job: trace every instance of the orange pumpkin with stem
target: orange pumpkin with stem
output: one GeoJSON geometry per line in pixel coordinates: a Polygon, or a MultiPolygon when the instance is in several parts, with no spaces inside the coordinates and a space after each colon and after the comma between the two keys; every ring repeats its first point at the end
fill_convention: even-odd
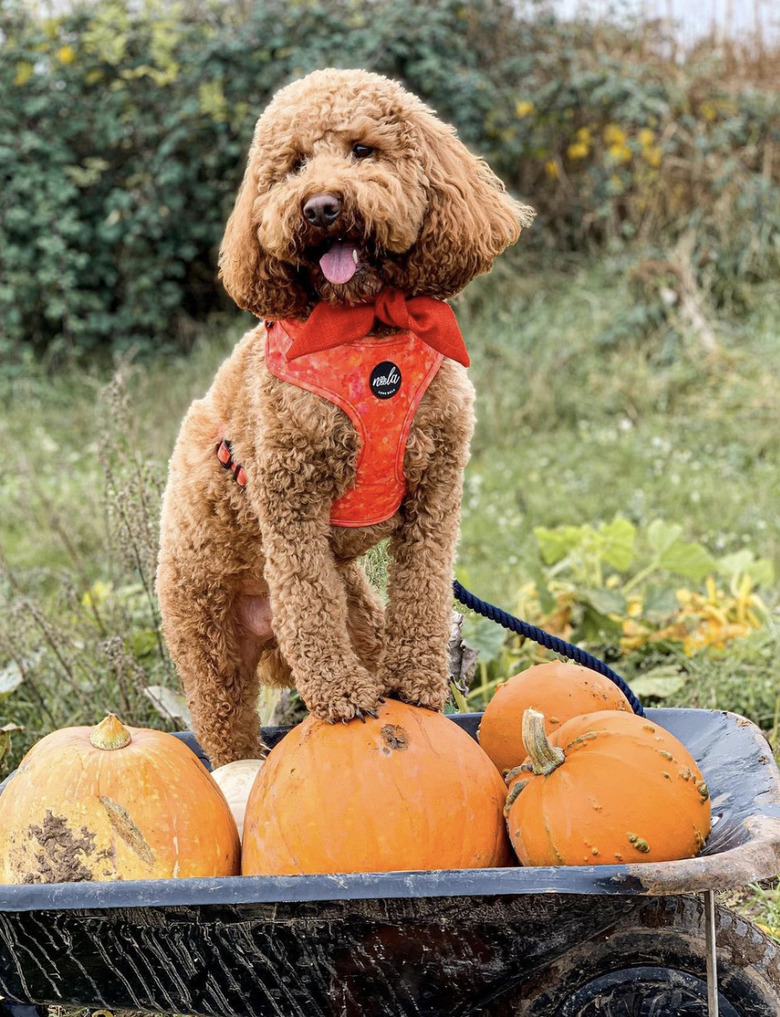
{"type": "Polygon", "coordinates": [[[502,815],[507,790],[497,770],[475,741],[446,716],[390,699],[379,705],[377,718],[334,725],[309,716],[271,750],[250,792],[244,823],[242,873],[267,875],[470,868],[506,865],[512,861],[502,815]]]}
{"type": "Polygon", "coordinates": [[[522,719],[526,710],[532,708],[545,715],[548,735],[572,717],[601,710],[616,710],[632,712],[632,707],[625,695],[614,682],[591,669],[568,662],[554,661],[533,666],[509,679],[497,687],[483,714],[478,733],[480,745],[502,773],[521,764],[528,754],[522,738],[522,719]]]}
{"type": "Polygon", "coordinates": [[[710,830],[711,807],[706,783],[692,755],[682,743],[659,725],[636,715],[611,710],[569,719],[548,739],[542,714],[528,709],[523,720],[523,736],[530,758],[508,775],[510,791],[506,808],[508,830],[515,852],[523,865],[591,865],[665,861],[693,857],[701,851],[710,830]]]}
{"type": "Polygon", "coordinates": [[[235,823],[225,798],[201,762],[180,740],[164,732],[124,727],[112,714],[96,727],[74,727],[51,732],[30,749],[0,797],[0,883],[36,883],[236,875],[240,868],[240,847],[235,823]]]}

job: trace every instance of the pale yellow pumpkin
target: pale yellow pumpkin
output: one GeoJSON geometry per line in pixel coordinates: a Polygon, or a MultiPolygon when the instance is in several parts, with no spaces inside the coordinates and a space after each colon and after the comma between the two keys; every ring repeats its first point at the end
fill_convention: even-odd
{"type": "Polygon", "coordinates": [[[235,875],[240,871],[240,847],[235,823],[223,794],[201,762],[179,739],[160,731],[125,727],[111,714],[97,728],[75,727],[55,731],[42,739],[27,754],[0,797],[0,883],[36,883],[148,879],[172,877],[235,875]]]}

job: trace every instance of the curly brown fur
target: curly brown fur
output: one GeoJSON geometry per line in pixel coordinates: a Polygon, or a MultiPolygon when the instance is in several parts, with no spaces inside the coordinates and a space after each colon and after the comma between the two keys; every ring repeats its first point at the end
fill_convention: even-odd
{"type": "MultiPolygon", "coordinates": [[[[215,764],[258,753],[257,683],[295,684],[310,710],[329,720],[346,720],[373,711],[384,693],[439,710],[447,697],[447,648],[462,481],[473,424],[473,390],[463,367],[446,359],[420,403],[405,451],[407,492],[399,511],[385,523],[356,529],[330,526],[330,504],[353,484],[359,441],[352,422],[336,405],[274,377],[264,366],[264,331],[261,326],[246,335],[218,373],[207,395],[190,407],[175,445],[163,508],[158,589],[166,636],[188,696],[196,732],[215,764]],[[368,583],[357,559],[380,540],[388,537],[392,556],[386,609],[368,583]],[[215,447],[226,433],[248,477],[245,491],[233,483],[216,461],[215,447]]],[[[389,284],[412,296],[452,297],[514,241],[534,213],[511,198],[484,161],[471,154],[428,108],[394,81],[363,71],[319,70],[279,91],[257,124],[243,183],[225,233],[220,260],[223,283],[238,304],[261,318],[306,317],[319,300],[337,303],[365,301],[389,284]],[[328,282],[319,265],[320,254],[336,239],[349,239],[360,251],[359,268],[347,283],[328,282]],[[314,195],[337,195],[341,213],[333,223],[314,222],[301,211],[314,195]]]]}

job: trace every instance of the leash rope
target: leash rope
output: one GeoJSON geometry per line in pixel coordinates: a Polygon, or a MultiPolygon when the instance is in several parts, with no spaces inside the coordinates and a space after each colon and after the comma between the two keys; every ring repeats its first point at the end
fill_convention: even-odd
{"type": "Polygon", "coordinates": [[[642,705],[625,681],[604,662],[580,648],[520,619],[497,607],[477,597],[454,579],[453,590],[455,599],[471,610],[495,622],[506,629],[531,640],[558,654],[574,661],[599,673],[617,685],[627,698],[635,714],[645,716],[642,705]]]}

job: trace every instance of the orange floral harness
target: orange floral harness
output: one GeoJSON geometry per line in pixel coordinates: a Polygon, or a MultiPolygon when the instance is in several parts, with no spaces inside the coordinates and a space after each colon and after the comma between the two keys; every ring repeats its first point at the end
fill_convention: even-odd
{"type": "Polygon", "coordinates": [[[348,414],[362,442],[357,461],[355,485],[333,503],[330,518],[331,524],[346,527],[368,526],[388,519],[398,510],[406,490],[403,462],[408,435],[419,403],[443,361],[444,357],[409,331],[381,339],[367,337],[351,341],[334,348],[311,353],[288,360],[286,354],[293,341],[280,322],[275,322],[267,330],[266,365],[273,375],[327,399],[348,414]]]}
{"type": "MultiPolygon", "coordinates": [[[[397,511],[407,490],[403,467],[407,439],[417,407],[446,356],[468,367],[469,358],[452,309],[445,301],[427,296],[407,296],[399,290],[387,288],[379,292],[372,303],[336,306],[321,301],[304,322],[294,319],[266,323],[266,366],[274,376],[325,398],[347,412],[361,440],[354,486],[332,504],[330,522],[337,526],[362,527],[385,521],[397,511]],[[375,319],[400,329],[398,333],[381,339],[369,335],[375,319]]],[[[230,441],[223,438],[217,446],[217,458],[243,489],[248,481],[242,465],[234,462],[230,441]]]]}

